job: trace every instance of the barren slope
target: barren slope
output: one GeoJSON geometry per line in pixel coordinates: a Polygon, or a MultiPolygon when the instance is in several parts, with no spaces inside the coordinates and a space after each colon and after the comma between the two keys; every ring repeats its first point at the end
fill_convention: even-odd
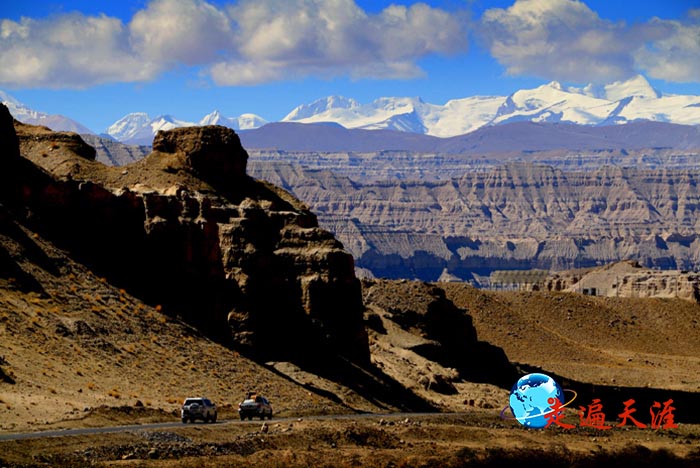
{"type": "Polygon", "coordinates": [[[468,310],[473,319],[479,338],[502,348],[511,361],[539,367],[576,380],[595,384],[682,390],[693,392],[700,392],[700,305],[679,299],[655,299],[590,297],[572,293],[539,293],[493,292],[478,290],[464,284],[440,283],[449,298],[459,307],[468,310]]]}
{"type": "MultiPolygon", "coordinates": [[[[11,221],[0,206],[0,270],[14,273],[0,275],[0,359],[0,430],[20,431],[35,428],[73,425],[66,420],[87,418],[81,425],[110,424],[103,419],[113,417],[120,422],[136,419],[176,420],[175,411],[185,396],[208,395],[223,408],[222,417],[235,416],[235,406],[247,390],[256,389],[270,397],[278,415],[348,412],[348,408],[312,393],[230,350],[206,338],[192,328],[159,312],[159,307],[150,307],[99,278],[32,233],[11,221]],[[96,407],[135,406],[139,400],[145,409],[131,409],[128,417],[96,407]]],[[[349,391],[344,394],[346,401],[354,400],[360,409],[371,410],[377,408],[349,391]]]]}

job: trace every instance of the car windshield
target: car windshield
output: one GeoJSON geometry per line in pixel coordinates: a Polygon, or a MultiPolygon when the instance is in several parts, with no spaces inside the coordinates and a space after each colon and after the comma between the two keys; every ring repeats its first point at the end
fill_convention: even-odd
{"type": "Polygon", "coordinates": [[[202,400],[198,399],[187,399],[184,404],[185,405],[190,405],[195,403],[200,404],[202,404],[202,400]]]}

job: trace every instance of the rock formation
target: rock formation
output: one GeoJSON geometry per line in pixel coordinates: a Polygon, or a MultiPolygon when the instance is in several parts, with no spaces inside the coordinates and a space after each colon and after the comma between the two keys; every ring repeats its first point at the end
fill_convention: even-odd
{"type": "MultiPolygon", "coordinates": [[[[23,163],[10,173],[0,201],[28,225],[115,284],[204,330],[207,334],[263,359],[277,358],[307,360],[337,352],[362,363],[368,360],[367,339],[362,320],[362,308],[359,281],[355,278],[353,259],[330,233],[319,228],[315,216],[291,195],[271,185],[251,179],[245,173],[247,155],[233,130],[217,126],[187,128],[158,134],[152,154],[135,164],[114,168],[94,161],[95,151],[75,134],[51,132],[47,129],[15,123],[23,163]]],[[[13,139],[12,121],[2,117],[3,166],[17,151],[13,139]]]]}
{"type": "Polygon", "coordinates": [[[577,292],[585,295],[615,297],[640,297],[679,298],[694,302],[700,302],[700,275],[696,272],[692,272],[685,270],[663,270],[644,268],[636,261],[626,261],[584,270],[553,273],[540,285],[539,289],[551,291],[564,291],[577,292]]]}
{"type": "Polygon", "coordinates": [[[700,214],[700,172],[696,169],[644,169],[603,166],[588,172],[567,172],[547,166],[524,163],[503,165],[486,171],[455,172],[451,180],[415,181],[400,180],[359,182],[351,177],[337,176],[332,170],[320,170],[282,164],[256,163],[253,174],[280,184],[310,205],[318,215],[320,224],[335,233],[354,256],[358,267],[377,277],[436,280],[446,273],[453,277],[478,282],[495,270],[528,269],[561,270],[595,266],[632,258],[647,267],[694,270],[700,268],[700,234],[698,221],[700,214]]]}

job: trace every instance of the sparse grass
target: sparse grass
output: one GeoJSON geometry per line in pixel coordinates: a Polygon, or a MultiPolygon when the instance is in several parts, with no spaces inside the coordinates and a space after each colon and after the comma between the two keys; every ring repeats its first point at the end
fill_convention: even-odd
{"type": "Polygon", "coordinates": [[[91,381],[86,385],[89,390],[95,390],[97,387],[97,385],[93,382],[91,381]]]}

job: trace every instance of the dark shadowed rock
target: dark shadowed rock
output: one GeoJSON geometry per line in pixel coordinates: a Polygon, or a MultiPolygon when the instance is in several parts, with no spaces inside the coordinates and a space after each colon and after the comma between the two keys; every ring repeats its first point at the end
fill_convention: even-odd
{"type": "Polygon", "coordinates": [[[238,135],[231,129],[221,126],[204,126],[179,128],[167,131],[159,131],[153,142],[153,152],[177,154],[184,158],[185,169],[213,185],[222,185],[245,176],[248,154],[241,145],[238,135]]]}
{"type": "Polygon", "coordinates": [[[8,160],[13,160],[19,158],[19,144],[14,127],[14,120],[7,107],[0,103],[0,153],[2,156],[3,164],[8,160]]]}

